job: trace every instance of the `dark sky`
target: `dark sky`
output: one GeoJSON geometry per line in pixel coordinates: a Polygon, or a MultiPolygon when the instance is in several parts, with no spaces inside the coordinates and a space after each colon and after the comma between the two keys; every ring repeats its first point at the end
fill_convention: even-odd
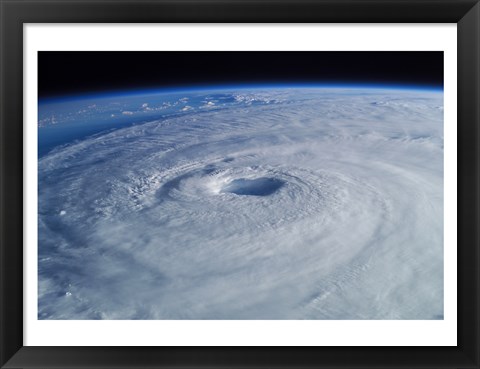
{"type": "Polygon", "coordinates": [[[48,52],[42,51],[38,56],[39,97],[57,97],[74,94],[95,93],[134,89],[150,88],[259,83],[346,83],[387,84],[443,87],[443,52],[48,52]]]}

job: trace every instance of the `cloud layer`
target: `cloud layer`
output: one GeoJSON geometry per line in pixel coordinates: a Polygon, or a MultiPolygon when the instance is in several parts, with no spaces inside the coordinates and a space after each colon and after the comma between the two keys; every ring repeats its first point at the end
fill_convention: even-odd
{"type": "Polygon", "coordinates": [[[56,150],[39,159],[39,319],[441,319],[443,315],[443,93],[426,91],[321,88],[317,89],[278,89],[227,91],[212,99],[212,93],[193,92],[182,95],[191,109],[180,114],[91,137],[56,150]]]}

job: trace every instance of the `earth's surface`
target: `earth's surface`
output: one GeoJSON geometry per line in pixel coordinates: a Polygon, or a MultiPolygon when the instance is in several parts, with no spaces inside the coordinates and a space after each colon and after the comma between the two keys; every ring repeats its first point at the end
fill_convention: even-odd
{"type": "Polygon", "coordinates": [[[39,222],[39,319],[443,319],[443,92],[431,90],[372,88],[295,88],[279,87],[229,90],[193,90],[91,97],[43,102],[39,104],[39,222]]]}

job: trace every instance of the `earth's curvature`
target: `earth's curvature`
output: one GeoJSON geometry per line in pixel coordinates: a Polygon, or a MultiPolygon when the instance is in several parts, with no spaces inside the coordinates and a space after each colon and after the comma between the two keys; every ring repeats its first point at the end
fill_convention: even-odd
{"type": "Polygon", "coordinates": [[[443,91],[431,90],[357,87],[321,87],[315,88],[267,87],[217,90],[195,90],[89,98],[45,102],[39,106],[38,221],[39,319],[443,319],[443,91]]]}

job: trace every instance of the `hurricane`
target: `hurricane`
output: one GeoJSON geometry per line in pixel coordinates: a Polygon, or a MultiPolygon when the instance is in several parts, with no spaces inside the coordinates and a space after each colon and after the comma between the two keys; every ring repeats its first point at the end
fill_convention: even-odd
{"type": "Polygon", "coordinates": [[[49,141],[40,133],[39,143],[64,139],[58,127],[75,127],[75,137],[68,142],[49,146],[38,158],[38,319],[137,319],[282,320],[443,319],[443,90],[383,87],[287,87],[281,86],[213,90],[201,89],[54,102],[39,107],[39,132],[50,132],[49,141]]]}

